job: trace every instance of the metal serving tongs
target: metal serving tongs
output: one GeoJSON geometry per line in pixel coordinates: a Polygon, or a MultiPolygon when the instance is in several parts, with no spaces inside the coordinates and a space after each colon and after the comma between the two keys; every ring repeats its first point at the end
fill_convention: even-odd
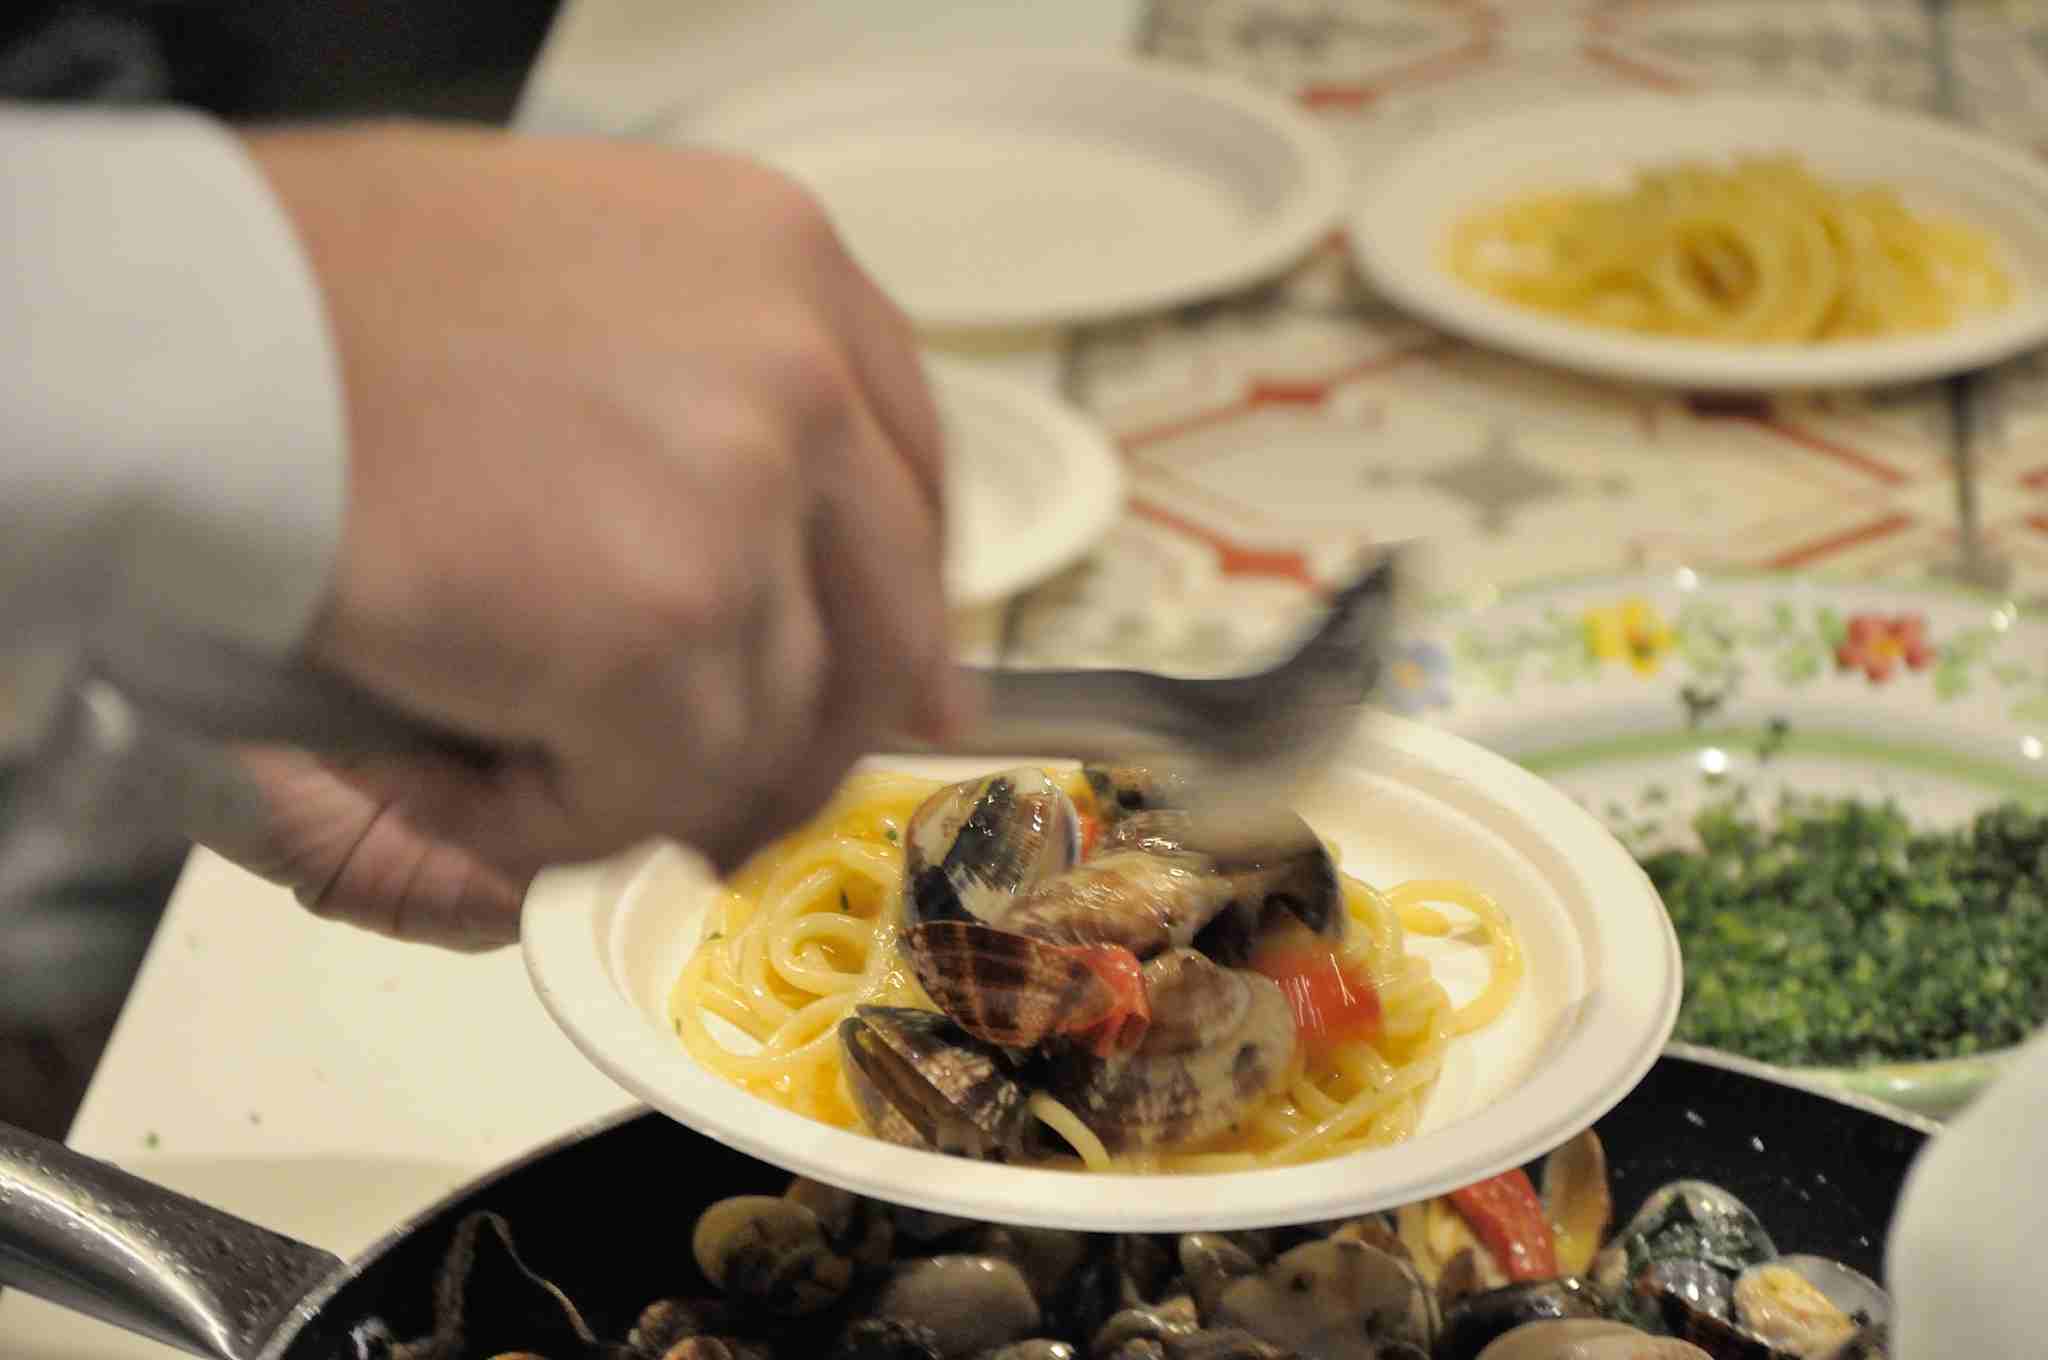
{"type": "MultiPolygon", "coordinates": [[[[1355,727],[1379,679],[1396,603],[1396,555],[1390,552],[1330,594],[1326,614],[1291,654],[1266,670],[1221,678],[1185,678],[1127,669],[1040,669],[972,668],[986,684],[985,718],[975,730],[942,748],[906,741],[892,745],[892,753],[1147,763],[1171,772],[1210,839],[1259,835],[1288,814],[1301,781],[1325,765],[1355,727]]],[[[208,645],[180,658],[176,637],[151,640],[148,681],[137,667],[110,667],[102,676],[122,698],[203,738],[293,745],[344,756],[430,753],[486,763],[492,754],[467,738],[402,713],[332,674],[305,666],[237,665],[232,685],[221,684],[220,656],[208,645]]]]}

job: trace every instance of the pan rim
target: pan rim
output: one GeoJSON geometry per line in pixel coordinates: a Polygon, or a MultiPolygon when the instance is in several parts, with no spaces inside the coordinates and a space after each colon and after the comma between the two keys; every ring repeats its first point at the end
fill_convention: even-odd
{"type": "MultiPolygon", "coordinates": [[[[298,1301],[286,1327],[271,1335],[258,1360],[280,1360],[305,1326],[322,1312],[330,1300],[369,1265],[415,1233],[426,1223],[460,1202],[471,1199],[507,1177],[563,1149],[661,1111],[644,1102],[634,1102],[595,1119],[588,1120],[527,1149],[518,1156],[458,1186],[408,1216],[351,1257],[298,1301]]],[[[1665,1045],[1650,1066],[1671,1058],[1800,1091],[1902,1126],[1933,1139],[1945,1126],[1929,1117],[1860,1094],[1802,1078],[1797,1072],[1716,1050],[1673,1040],[1665,1045]]],[[[678,1131],[703,1139],[710,1136],[678,1124],[678,1131]]]]}
{"type": "Polygon", "coordinates": [[[342,1262],[341,1267],[324,1278],[294,1304],[287,1320],[266,1342],[256,1360],[281,1360],[306,1325],[320,1315],[335,1295],[376,1261],[417,1232],[423,1225],[460,1202],[471,1199],[502,1180],[563,1149],[622,1126],[653,1111],[647,1104],[637,1101],[559,1133],[459,1185],[409,1215],[342,1262]]]}

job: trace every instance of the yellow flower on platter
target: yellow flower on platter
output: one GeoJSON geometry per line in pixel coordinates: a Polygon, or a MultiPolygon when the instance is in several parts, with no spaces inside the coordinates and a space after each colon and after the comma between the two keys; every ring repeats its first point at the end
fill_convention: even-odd
{"type": "Polygon", "coordinates": [[[1598,660],[1625,660],[1640,675],[1648,676],[1656,672],[1664,655],[1675,645],[1675,632],[1650,604],[1639,598],[1630,598],[1617,604],[1587,610],[1582,618],[1587,651],[1598,660]]]}

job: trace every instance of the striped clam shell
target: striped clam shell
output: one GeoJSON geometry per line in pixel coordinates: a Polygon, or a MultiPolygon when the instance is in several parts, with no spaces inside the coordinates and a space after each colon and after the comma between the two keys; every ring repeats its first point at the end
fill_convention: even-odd
{"type": "Polygon", "coordinates": [[[1036,938],[973,922],[941,921],[912,927],[903,933],[904,946],[921,985],[937,1007],[974,1038],[1009,1048],[1032,1049],[1057,1033],[1084,1030],[1110,1016],[1119,1000],[1101,977],[1066,948],[1036,938]]]}
{"type": "Polygon", "coordinates": [[[913,813],[905,834],[905,918],[912,925],[936,921],[995,921],[1032,885],[1066,871],[1080,859],[1080,815],[1065,791],[1038,768],[1024,766],[939,789],[913,813]]]}
{"type": "Polygon", "coordinates": [[[871,1132],[892,1142],[986,1160],[1006,1160],[1022,1151],[1028,1119],[1028,1092],[1014,1079],[1010,1062],[1003,1053],[977,1040],[944,1016],[920,1009],[863,1005],[840,1024],[839,1037],[856,1103],[871,1132]]]}

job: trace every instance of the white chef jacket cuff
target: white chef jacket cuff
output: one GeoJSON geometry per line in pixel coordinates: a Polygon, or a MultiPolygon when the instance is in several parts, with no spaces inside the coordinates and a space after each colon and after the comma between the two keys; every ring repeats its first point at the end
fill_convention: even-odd
{"type": "Polygon", "coordinates": [[[0,175],[6,185],[6,277],[0,277],[0,390],[15,455],[39,464],[48,531],[69,541],[44,545],[57,557],[94,557],[98,619],[139,618],[263,653],[282,654],[299,642],[323,596],[338,548],[346,495],[346,428],[339,366],[320,292],[291,223],[239,139],[220,123],[185,111],[21,110],[0,110],[0,175]]]}

